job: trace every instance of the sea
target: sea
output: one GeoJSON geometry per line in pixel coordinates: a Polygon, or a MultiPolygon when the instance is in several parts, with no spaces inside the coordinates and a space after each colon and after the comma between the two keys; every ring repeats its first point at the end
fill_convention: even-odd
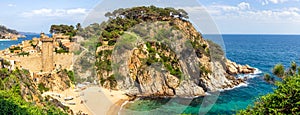
{"type": "MultiPolygon", "coordinates": [[[[227,58],[239,64],[247,64],[260,70],[255,74],[247,75],[249,78],[246,83],[232,89],[222,90],[218,92],[208,92],[206,97],[184,98],[171,98],[149,99],[140,99],[133,101],[124,103],[119,114],[132,114],[155,115],[178,114],[234,114],[238,111],[252,105],[258,97],[272,92],[276,87],[272,84],[268,83],[263,80],[263,73],[271,73],[272,68],[275,64],[282,63],[286,67],[290,66],[291,61],[295,61],[300,65],[300,35],[221,35],[222,39],[222,42],[219,41],[223,47],[227,58]]],[[[15,41],[0,41],[0,50],[1,50],[20,43],[25,40],[30,40],[34,37],[39,37],[39,34],[28,34],[25,38],[21,38],[15,41]]],[[[214,35],[204,35],[205,38],[212,39],[219,37],[214,35]]],[[[241,75],[239,77],[244,77],[245,75],[241,75]]]]}
{"type": "Polygon", "coordinates": [[[0,50],[3,50],[10,47],[12,45],[16,45],[22,43],[22,41],[27,40],[33,40],[31,39],[35,37],[39,38],[40,36],[40,34],[25,34],[25,38],[20,38],[17,40],[0,40],[0,50]]]}
{"type": "MultiPolygon", "coordinates": [[[[140,99],[133,101],[124,103],[119,114],[165,115],[170,114],[206,114],[210,115],[221,114],[234,114],[240,110],[245,109],[249,106],[253,105],[255,101],[261,96],[273,92],[276,87],[272,84],[268,83],[263,80],[263,73],[271,73],[274,65],[280,63],[289,68],[291,61],[295,61],[298,65],[300,61],[300,35],[222,35],[223,41],[223,47],[226,52],[226,57],[231,60],[240,64],[246,64],[259,69],[258,73],[250,75],[239,75],[236,77],[242,77],[247,76],[251,79],[247,80],[246,84],[241,85],[232,89],[222,90],[220,92],[210,93],[206,96],[202,97],[196,97],[192,99],[176,98],[144,99],[140,99]]],[[[216,35],[204,35],[204,38],[212,39],[219,37],[216,35]]],[[[281,79],[275,78],[279,81],[281,79]]]]}

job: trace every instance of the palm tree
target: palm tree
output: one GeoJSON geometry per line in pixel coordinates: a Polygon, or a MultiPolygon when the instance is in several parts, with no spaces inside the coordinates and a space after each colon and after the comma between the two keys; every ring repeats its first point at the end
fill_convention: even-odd
{"type": "Polygon", "coordinates": [[[280,78],[284,78],[284,74],[285,74],[284,70],[284,66],[281,64],[276,64],[272,71],[274,75],[275,75],[280,78]]]}

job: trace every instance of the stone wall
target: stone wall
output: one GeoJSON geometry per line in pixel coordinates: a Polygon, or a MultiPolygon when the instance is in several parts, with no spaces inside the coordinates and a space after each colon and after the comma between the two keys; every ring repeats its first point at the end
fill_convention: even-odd
{"type": "Polygon", "coordinates": [[[73,64],[73,53],[62,53],[60,54],[54,53],[53,58],[55,66],[56,65],[61,65],[62,69],[71,69],[71,65],[73,64]]]}
{"type": "MultiPolygon", "coordinates": [[[[17,67],[27,69],[33,72],[40,72],[42,69],[42,55],[40,54],[35,54],[37,55],[33,55],[25,56],[27,55],[21,56],[14,56],[9,58],[9,60],[14,60],[15,62],[15,67],[17,67]]],[[[59,54],[53,53],[53,65],[61,65],[61,68],[64,69],[72,69],[71,66],[73,63],[73,53],[63,53],[59,54]]],[[[53,68],[52,71],[54,68],[53,66],[53,68]]]]}
{"type": "Polygon", "coordinates": [[[38,55],[33,55],[25,56],[27,55],[21,56],[14,56],[9,59],[11,60],[15,60],[17,64],[16,65],[17,67],[21,67],[22,68],[27,69],[33,72],[38,72],[42,70],[42,63],[41,54],[36,54],[38,55]]]}

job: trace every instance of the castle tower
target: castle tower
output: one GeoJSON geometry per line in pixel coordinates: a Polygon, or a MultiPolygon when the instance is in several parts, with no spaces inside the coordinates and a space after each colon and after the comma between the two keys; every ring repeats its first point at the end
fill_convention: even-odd
{"type": "Polygon", "coordinates": [[[53,39],[46,36],[42,33],[41,35],[42,47],[42,71],[45,72],[50,72],[52,71],[54,67],[53,54],[53,39]]]}

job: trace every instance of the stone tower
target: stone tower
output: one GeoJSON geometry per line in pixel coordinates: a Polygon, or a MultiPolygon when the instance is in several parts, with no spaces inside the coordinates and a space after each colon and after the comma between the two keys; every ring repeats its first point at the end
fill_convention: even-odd
{"type": "Polygon", "coordinates": [[[50,72],[52,71],[54,67],[53,54],[53,38],[50,38],[43,33],[41,33],[42,49],[42,71],[45,72],[50,72]]]}

